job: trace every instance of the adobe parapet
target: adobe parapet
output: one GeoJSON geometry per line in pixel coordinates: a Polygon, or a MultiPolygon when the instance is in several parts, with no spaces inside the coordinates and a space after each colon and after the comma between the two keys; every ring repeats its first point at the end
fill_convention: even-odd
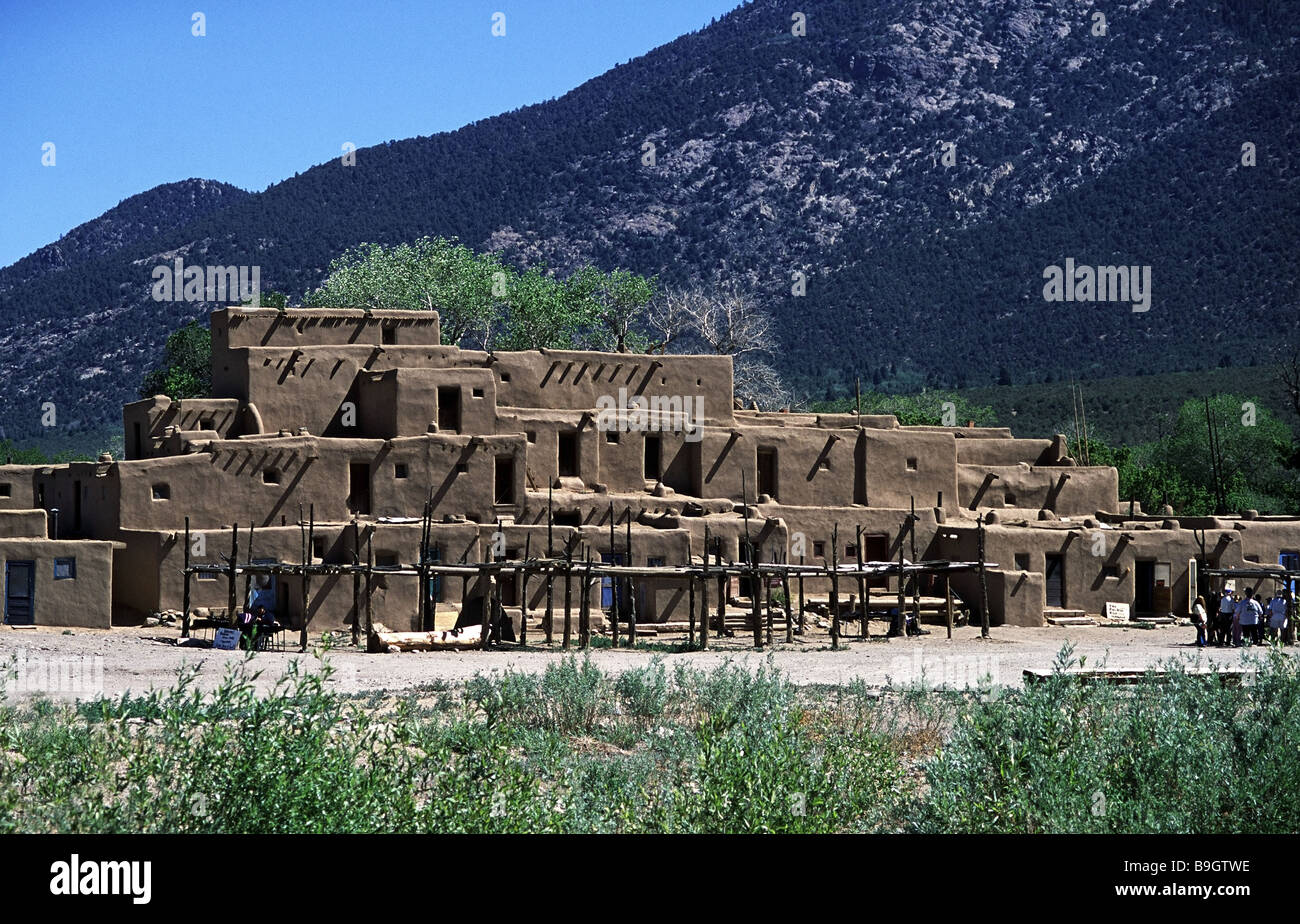
{"type": "Polygon", "coordinates": [[[294,308],[281,310],[270,308],[229,307],[214,311],[210,317],[214,350],[272,346],[293,348],[374,344],[415,345],[440,345],[440,321],[437,311],[294,308]]]}

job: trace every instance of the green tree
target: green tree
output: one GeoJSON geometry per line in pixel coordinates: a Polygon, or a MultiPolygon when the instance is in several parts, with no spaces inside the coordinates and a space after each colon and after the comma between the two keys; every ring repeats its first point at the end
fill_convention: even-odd
{"type": "Polygon", "coordinates": [[[141,398],[148,398],[161,393],[175,400],[186,398],[207,396],[211,389],[211,332],[196,321],[191,321],[167,337],[162,360],[144,377],[139,392],[141,398]]]}

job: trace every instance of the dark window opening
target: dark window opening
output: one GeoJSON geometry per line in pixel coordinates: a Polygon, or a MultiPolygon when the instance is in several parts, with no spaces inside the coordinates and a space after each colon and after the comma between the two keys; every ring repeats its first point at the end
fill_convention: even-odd
{"type": "Polygon", "coordinates": [[[377,567],[396,567],[399,563],[399,557],[396,552],[386,551],[381,552],[377,552],[375,562],[377,567]]]}
{"type": "Polygon", "coordinates": [[[561,477],[577,477],[579,473],[579,452],[578,433],[574,431],[567,431],[558,433],[558,472],[561,477]]]}
{"type": "Polygon", "coordinates": [[[857,551],[856,545],[850,544],[845,546],[845,560],[856,559],[857,551]]]}
{"type": "Polygon", "coordinates": [[[581,514],[577,511],[558,511],[553,514],[553,524],[557,526],[577,527],[582,525],[581,514]]]}
{"type": "Polygon", "coordinates": [[[659,480],[662,476],[662,440],[660,436],[647,435],[644,439],[644,455],[643,478],[647,480],[659,480]]]}
{"type": "Polygon", "coordinates": [[[383,327],[381,334],[381,344],[386,345],[392,345],[396,344],[396,328],[392,327],[383,327]]]}
{"type": "Polygon", "coordinates": [[[1022,571],[1026,571],[1030,570],[1030,558],[1028,553],[1015,553],[1014,558],[1016,570],[1022,571]]]}
{"type": "Polygon", "coordinates": [[[141,425],[138,421],[133,424],[133,458],[139,459],[143,457],[142,442],[142,434],[141,425]]]}
{"type": "Polygon", "coordinates": [[[494,503],[502,505],[511,505],[515,503],[515,470],[514,457],[509,455],[496,456],[495,465],[494,503]]]}
{"type": "Polygon", "coordinates": [[[394,470],[394,474],[396,479],[404,479],[408,477],[409,472],[407,464],[403,463],[395,463],[394,470]]]}
{"type": "Polygon", "coordinates": [[[324,559],[327,551],[327,540],[323,538],[313,538],[313,556],[319,559],[324,559]]]}
{"type": "Polygon", "coordinates": [[[54,580],[76,579],[76,558],[56,558],[54,564],[54,580]]]}
{"type": "Polygon", "coordinates": [[[511,379],[510,373],[503,371],[500,374],[500,380],[504,383],[510,383],[511,379]]]}
{"type": "Polygon", "coordinates": [[[170,500],[170,488],[168,484],[162,483],[156,483],[152,485],[152,500],[170,500]]]}
{"type": "Polygon", "coordinates": [[[528,443],[536,443],[537,439],[536,431],[531,431],[531,430],[526,433],[528,443]]]}
{"type": "Polygon", "coordinates": [[[9,483],[0,484],[0,497],[12,497],[12,485],[9,483]]]}
{"type": "Polygon", "coordinates": [[[474,398],[483,398],[485,394],[484,388],[472,388],[472,394],[474,398]]]}
{"type": "Polygon", "coordinates": [[[349,511],[356,514],[369,515],[371,507],[370,465],[365,462],[355,462],[349,464],[349,493],[347,501],[349,511]]]}
{"type": "Polygon", "coordinates": [[[618,444],[620,440],[619,432],[616,430],[608,430],[605,434],[606,442],[612,444],[618,444]]]}
{"type": "Polygon", "coordinates": [[[468,463],[457,463],[455,470],[457,474],[463,474],[468,472],[468,463]]]}
{"type": "Polygon", "coordinates": [[[211,418],[201,418],[199,428],[201,430],[215,430],[215,421],[211,418]]]}
{"type": "Polygon", "coordinates": [[[263,483],[275,485],[280,483],[281,479],[281,475],[278,469],[271,468],[263,469],[263,483]]]}
{"type": "Polygon", "coordinates": [[[1113,564],[1103,565],[1103,577],[1108,578],[1113,578],[1118,579],[1120,576],[1119,566],[1113,564]]]}
{"type": "Polygon", "coordinates": [[[758,448],[757,453],[757,491],[759,495],[766,494],[774,499],[778,498],[778,467],[777,450],[773,448],[758,448]]]}
{"type": "Polygon", "coordinates": [[[1004,506],[1016,506],[1016,495],[1011,493],[1005,493],[1004,496],[1004,506]]]}
{"type": "Polygon", "coordinates": [[[437,391],[438,413],[438,426],[440,431],[460,432],[461,426],[460,388],[456,386],[440,386],[437,391]]]}
{"type": "Polygon", "coordinates": [[[814,541],[813,546],[813,553],[814,557],[825,557],[825,543],[822,541],[814,541]]]}
{"type": "Polygon", "coordinates": [[[906,469],[909,471],[916,471],[918,468],[918,460],[914,457],[909,457],[906,461],[906,469]]]}

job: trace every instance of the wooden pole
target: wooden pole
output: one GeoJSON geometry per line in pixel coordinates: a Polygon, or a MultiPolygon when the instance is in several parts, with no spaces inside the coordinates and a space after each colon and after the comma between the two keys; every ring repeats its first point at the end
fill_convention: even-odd
{"type": "Polygon", "coordinates": [[[185,522],[184,549],[183,553],[184,569],[182,631],[182,637],[187,639],[190,635],[191,619],[191,593],[190,550],[191,546],[190,529],[190,518],[186,515],[185,522]]]}
{"type": "Polygon", "coordinates": [[[789,572],[785,571],[782,575],[782,588],[784,600],[784,607],[786,623],[785,639],[787,643],[792,643],[794,639],[794,626],[791,599],[791,590],[789,578],[789,572]]]}
{"type": "Polygon", "coordinates": [[[572,555],[571,544],[566,539],[564,587],[564,619],[562,647],[568,649],[571,643],[572,619],[571,600],[572,555]]]}
{"type": "Polygon", "coordinates": [[[251,585],[253,577],[251,569],[253,562],[255,524],[250,522],[250,526],[248,546],[246,559],[249,569],[245,571],[244,600],[246,606],[249,604],[251,585]]]}
{"type": "Polygon", "coordinates": [[[696,613],[695,609],[696,601],[696,578],[692,574],[688,579],[688,593],[689,597],[688,608],[688,645],[693,648],[695,644],[695,631],[696,613]]]}
{"type": "Polygon", "coordinates": [[[946,619],[947,627],[947,638],[952,639],[953,619],[953,599],[951,585],[951,576],[945,574],[946,619]]]}
{"type": "MultiPolygon", "coordinates": [[[[310,578],[309,571],[313,555],[314,531],[314,503],[309,506],[309,517],[304,548],[302,594],[302,626],[300,636],[300,650],[305,652],[307,648],[310,601],[310,578]]],[[[250,547],[251,545],[251,529],[250,531],[250,547]]]]}
{"type": "Polygon", "coordinates": [[[554,574],[553,565],[549,564],[546,567],[546,616],[544,624],[545,643],[549,646],[553,644],[553,627],[554,619],[553,596],[554,574]]]}
{"type": "Polygon", "coordinates": [[[897,598],[897,609],[889,631],[889,637],[895,637],[905,633],[905,614],[906,606],[905,583],[903,534],[900,530],[898,546],[898,575],[897,598]]]}
{"type": "Polygon", "coordinates": [[[373,540],[374,530],[370,529],[367,533],[367,560],[365,576],[365,625],[367,642],[369,646],[369,640],[373,632],[372,593],[372,583],[375,557],[374,559],[373,540]]]}
{"type": "Polygon", "coordinates": [[[704,531],[703,564],[701,587],[700,636],[700,648],[707,651],[709,643],[709,552],[709,529],[706,523],[704,531]]]}
{"type": "Polygon", "coordinates": [[[590,641],[590,596],[592,566],[590,549],[586,549],[585,554],[585,568],[581,586],[581,595],[579,603],[579,647],[585,649],[589,647],[590,641]]]}
{"type": "MultiPolygon", "coordinates": [[[[918,561],[916,541],[916,527],[917,519],[915,511],[915,501],[913,496],[911,502],[911,512],[909,520],[909,526],[911,557],[914,564],[918,561]]],[[[919,595],[920,575],[918,571],[912,578],[913,594],[913,616],[915,625],[918,633],[920,629],[919,618],[919,595]]]]}
{"type": "MultiPolygon", "coordinates": [[[[635,648],[637,643],[636,634],[637,610],[636,589],[631,576],[626,578],[628,606],[628,621],[627,625],[628,639],[628,647],[635,648]]],[[[632,539],[632,517],[629,509],[626,527],[626,564],[630,567],[634,566],[632,539]]]]}
{"type": "Polygon", "coordinates": [[[725,624],[725,607],[727,602],[729,587],[729,578],[726,572],[722,570],[722,549],[721,536],[717,540],[717,551],[715,563],[719,568],[719,597],[717,611],[716,628],[719,635],[728,635],[725,624]]]}
{"type": "MultiPolygon", "coordinates": [[[[804,633],[806,624],[805,583],[804,573],[801,570],[797,577],[798,585],[799,602],[798,633],[801,637],[804,633]]],[[[801,565],[805,565],[805,556],[801,554],[801,565]]]]}
{"type": "MultiPolygon", "coordinates": [[[[620,596],[620,580],[610,576],[611,599],[610,624],[612,647],[617,649],[619,638],[620,596]]],[[[615,518],[612,500],[609,505],[609,553],[611,562],[617,563],[615,518]]]]}
{"type": "Polygon", "coordinates": [[[530,572],[527,564],[531,559],[530,555],[531,543],[531,533],[526,538],[524,558],[525,566],[518,574],[518,580],[520,587],[521,621],[519,644],[525,647],[527,643],[527,627],[529,615],[529,605],[527,593],[527,585],[530,572]]]}
{"type": "Polygon", "coordinates": [[[868,582],[864,574],[862,574],[864,563],[862,526],[858,525],[856,529],[856,542],[855,546],[856,554],[856,562],[859,572],[858,581],[859,597],[862,608],[862,616],[860,628],[860,638],[865,639],[869,638],[869,597],[868,582]]]}
{"type": "Polygon", "coordinates": [[[232,546],[229,564],[228,585],[228,611],[229,621],[233,625],[237,617],[237,597],[236,582],[238,547],[238,528],[236,522],[232,527],[232,546]]]}
{"type": "Polygon", "coordinates": [[[990,637],[987,587],[985,565],[986,560],[985,551],[985,541],[984,518],[982,512],[977,519],[978,545],[978,569],[982,599],[981,628],[981,637],[986,638],[990,637]]]}
{"type": "Polygon", "coordinates": [[[838,559],[838,524],[834,523],[832,534],[831,565],[831,581],[830,604],[832,620],[831,628],[832,650],[838,650],[840,638],[839,588],[838,559]]]}
{"type": "Polygon", "coordinates": [[[354,516],[352,522],[352,529],[353,547],[352,551],[353,579],[352,642],[354,646],[359,644],[361,622],[360,589],[361,576],[359,570],[359,538],[359,524],[354,516]]]}

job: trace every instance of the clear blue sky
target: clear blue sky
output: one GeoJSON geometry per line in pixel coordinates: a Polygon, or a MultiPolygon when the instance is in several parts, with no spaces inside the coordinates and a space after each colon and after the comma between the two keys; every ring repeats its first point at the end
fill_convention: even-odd
{"type": "Polygon", "coordinates": [[[739,5],[739,0],[326,0],[318,2],[60,2],[53,0],[0,0],[0,266],[8,265],[131,196],[159,184],[194,177],[215,179],[255,191],[336,156],[348,140],[359,147],[452,129],[469,122],[562,94],[602,72],[696,28],[739,5]],[[206,15],[206,37],[192,36],[193,12],[206,15]],[[55,167],[42,166],[43,143],[55,143],[55,167]],[[493,15],[505,13],[505,37],[492,36],[493,15]]]}

